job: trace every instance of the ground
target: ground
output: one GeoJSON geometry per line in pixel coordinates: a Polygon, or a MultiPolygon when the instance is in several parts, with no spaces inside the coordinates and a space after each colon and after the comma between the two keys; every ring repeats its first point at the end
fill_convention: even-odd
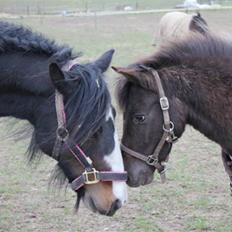
{"type": "MultiPolygon", "coordinates": [[[[94,214],[81,206],[78,213],[74,213],[75,195],[68,187],[67,192],[48,188],[49,177],[55,164],[52,160],[44,156],[38,165],[29,166],[24,155],[30,140],[17,141],[10,136],[9,128],[14,121],[2,120],[0,127],[0,232],[45,232],[70,232],[74,231],[83,232],[103,231],[120,232],[151,232],[162,231],[166,232],[205,231],[232,232],[232,198],[229,193],[229,181],[221,162],[219,146],[206,138],[188,126],[184,135],[174,147],[169,161],[168,180],[167,184],[161,184],[157,175],[154,182],[147,186],[134,189],[129,187],[129,199],[128,204],[118,211],[114,217],[106,217],[94,214]]],[[[9,20],[29,26],[60,42],[70,44],[78,51],[83,51],[87,57],[95,57],[110,48],[115,48],[116,52],[113,62],[115,66],[128,64],[143,56],[152,53],[154,49],[151,45],[153,34],[157,27],[158,22],[162,14],[140,14],[142,15],[118,16],[86,17],[77,18],[69,17],[32,17],[9,20]]],[[[224,31],[232,33],[231,11],[216,11],[214,12],[202,12],[210,26],[215,32],[224,31]]],[[[110,70],[107,76],[109,76],[108,81],[112,94],[114,89],[116,75],[110,70]]],[[[117,124],[121,135],[121,115],[118,114],[117,124]]],[[[25,124],[20,123],[13,126],[17,128],[25,124]]]]}

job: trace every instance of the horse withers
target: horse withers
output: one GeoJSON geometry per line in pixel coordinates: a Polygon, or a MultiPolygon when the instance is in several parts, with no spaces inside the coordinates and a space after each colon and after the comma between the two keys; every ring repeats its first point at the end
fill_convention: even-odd
{"type": "Polygon", "coordinates": [[[128,185],[135,187],[152,183],[154,171],[158,170],[162,177],[165,171],[165,166],[174,141],[181,136],[185,129],[186,124],[189,124],[222,147],[222,157],[225,168],[230,180],[230,186],[232,186],[232,115],[231,104],[232,94],[231,90],[232,84],[232,39],[219,37],[209,33],[204,36],[196,32],[185,40],[177,41],[169,43],[162,47],[153,55],[145,59],[139,61],[126,67],[114,67],[115,71],[123,75],[119,81],[118,90],[118,96],[119,104],[123,112],[124,118],[122,144],[123,155],[125,167],[128,172],[128,185]]]}
{"type": "Polygon", "coordinates": [[[30,149],[30,159],[34,158],[42,152],[57,160],[59,172],[63,173],[63,176],[57,174],[57,177],[66,178],[70,183],[73,190],[77,192],[77,209],[81,198],[93,212],[98,212],[105,215],[113,215],[125,202],[127,198],[126,182],[126,175],[114,123],[115,111],[111,103],[111,98],[104,79],[104,73],[110,64],[114,51],[110,50],[92,62],[81,64],[74,62],[76,57],[71,48],[67,46],[59,46],[53,41],[47,39],[41,35],[33,32],[29,29],[5,22],[0,22],[0,117],[11,116],[20,119],[26,119],[34,128],[30,149]]]}

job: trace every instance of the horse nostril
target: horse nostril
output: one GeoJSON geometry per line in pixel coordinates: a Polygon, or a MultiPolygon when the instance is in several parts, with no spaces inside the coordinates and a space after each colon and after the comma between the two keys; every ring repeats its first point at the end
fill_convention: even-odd
{"type": "Polygon", "coordinates": [[[107,216],[113,216],[116,211],[123,206],[122,205],[122,204],[120,200],[118,199],[113,202],[109,211],[107,214],[107,216]]]}
{"type": "Polygon", "coordinates": [[[114,209],[115,211],[122,207],[122,204],[120,200],[118,198],[115,202],[114,200],[113,206],[114,204],[114,209]]]}

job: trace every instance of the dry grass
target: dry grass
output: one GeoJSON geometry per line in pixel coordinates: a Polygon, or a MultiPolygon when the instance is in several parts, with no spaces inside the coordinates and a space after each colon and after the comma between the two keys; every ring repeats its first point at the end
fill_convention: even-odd
{"type": "MultiPolygon", "coordinates": [[[[55,194],[49,191],[47,185],[50,173],[55,163],[51,159],[44,157],[37,168],[27,166],[25,157],[23,155],[28,144],[28,140],[16,142],[12,139],[4,139],[4,135],[8,129],[4,122],[0,128],[1,133],[0,154],[0,232],[23,232],[27,231],[40,232],[47,231],[51,232],[78,231],[82,232],[103,231],[119,232],[130,231],[150,232],[163,231],[167,232],[182,231],[216,231],[231,232],[232,224],[232,199],[229,195],[228,180],[221,163],[219,147],[192,129],[188,127],[183,137],[174,147],[169,164],[170,168],[167,175],[169,180],[167,184],[161,184],[157,177],[151,185],[135,189],[129,189],[129,203],[116,214],[113,218],[109,218],[93,214],[82,207],[77,215],[73,214],[73,208],[75,200],[75,195],[69,188],[66,193],[55,194]]],[[[125,65],[144,55],[151,53],[155,49],[151,46],[152,36],[161,15],[151,15],[112,16],[100,17],[96,19],[87,17],[79,18],[45,17],[39,18],[12,19],[12,20],[32,27],[60,41],[73,45],[78,50],[82,50],[88,57],[94,57],[112,47],[117,51],[113,60],[113,65],[125,65]]],[[[222,30],[232,33],[232,23],[230,19],[231,11],[202,13],[215,31],[222,30]]],[[[115,75],[109,71],[109,82],[112,92],[115,80],[115,75]]],[[[118,125],[120,131],[122,118],[118,117],[118,125]]]]}

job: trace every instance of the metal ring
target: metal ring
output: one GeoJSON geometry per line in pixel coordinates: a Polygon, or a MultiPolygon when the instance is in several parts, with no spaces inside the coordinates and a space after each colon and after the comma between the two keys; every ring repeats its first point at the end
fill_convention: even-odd
{"type": "Polygon", "coordinates": [[[153,157],[152,155],[150,156],[148,156],[146,162],[147,164],[152,166],[157,163],[158,163],[158,159],[153,157]]]}
{"type": "Polygon", "coordinates": [[[66,141],[68,139],[69,135],[69,134],[68,130],[64,127],[58,127],[56,131],[57,138],[62,141],[66,141]]]}
{"type": "Polygon", "coordinates": [[[163,126],[163,130],[168,133],[173,132],[174,128],[174,124],[171,120],[170,122],[170,129],[166,129],[164,124],[163,126]]]}

